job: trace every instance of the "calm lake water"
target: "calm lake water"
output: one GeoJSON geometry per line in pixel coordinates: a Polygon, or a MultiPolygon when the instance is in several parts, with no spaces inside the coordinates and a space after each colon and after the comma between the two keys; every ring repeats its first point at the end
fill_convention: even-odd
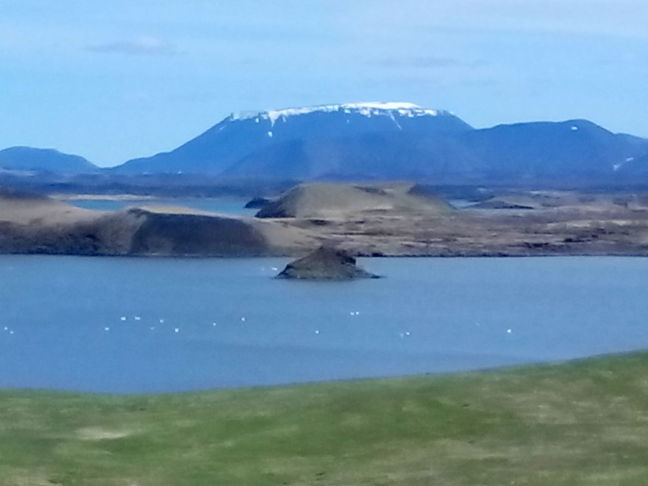
{"type": "Polygon", "coordinates": [[[572,358],[648,347],[648,258],[390,259],[363,259],[364,267],[387,278],[343,283],[319,283],[276,280],[271,278],[288,260],[282,259],[166,259],[35,256],[0,256],[0,387],[50,388],[112,392],[154,392],[464,370],[521,363],[572,358]]]}
{"type": "Polygon", "coordinates": [[[245,209],[245,205],[250,199],[233,198],[178,198],[172,199],[168,198],[158,199],[99,199],[95,198],[87,199],[72,199],[65,202],[81,208],[105,211],[112,211],[134,206],[178,206],[224,214],[252,216],[258,212],[258,209],[245,209]]]}

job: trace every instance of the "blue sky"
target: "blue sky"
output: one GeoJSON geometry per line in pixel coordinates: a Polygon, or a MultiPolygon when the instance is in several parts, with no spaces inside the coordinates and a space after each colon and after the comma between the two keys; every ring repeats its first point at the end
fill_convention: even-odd
{"type": "Polygon", "coordinates": [[[0,0],[0,147],[23,145],[53,148],[82,155],[103,167],[174,148],[205,130],[232,112],[353,101],[410,101],[426,107],[448,109],[476,127],[520,121],[588,118],[610,129],[648,137],[648,0],[388,0],[137,0],[88,1],[84,0],[0,0]]]}

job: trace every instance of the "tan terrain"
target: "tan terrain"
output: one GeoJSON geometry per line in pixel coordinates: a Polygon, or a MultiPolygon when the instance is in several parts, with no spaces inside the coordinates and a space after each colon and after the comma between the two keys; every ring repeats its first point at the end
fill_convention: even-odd
{"type": "MultiPolygon", "coordinates": [[[[347,212],[338,210],[338,202],[330,203],[337,209],[333,212],[325,206],[327,199],[321,196],[322,186],[317,189],[319,202],[325,201],[315,214],[309,207],[309,213],[320,217],[282,218],[293,226],[312,232],[323,243],[337,246],[355,255],[414,256],[514,256],[537,255],[648,255],[648,206],[645,198],[640,195],[583,194],[571,191],[506,191],[493,197],[494,206],[504,209],[479,209],[490,205],[482,203],[478,207],[459,210],[449,210],[442,204],[436,204],[437,198],[431,197],[429,204],[421,203],[386,208],[378,206],[357,210],[357,205],[347,212]]],[[[281,207],[283,198],[294,200],[294,188],[279,199],[273,207],[281,207]]],[[[311,185],[305,185],[300,189],[307,192],[311,185]]],[[[309,202],[313,199],[302,195],[303,200],[309,202]]],[[[337,201],[334,196],[327,201],[337,201]]],[[[423,195],[417,197],[424,199],[429,196],[423,195]]]]}
{"type": "Polygon", "coordinates": [[[284,255],[307,251],[316,243],[306,232],[295,227],[287,227],[284,222],[263,221],[250,218],[235,218],[183,208],[166,207],[133,208],[110,212],[104,212],[81,209],[53,199],[3,190],[0,194],[0,253],[33,253],[101,255],[194,256],[239,256],[284,255]]]}
{"type": "Polygon", "coordinates": [[[563,191],[502,191],[475,207],[458,210],[416,185],[400,183],[379,185],[307,184],[291,189],[260,211],[262,218],[238,218],[171,206],[133,208],[112,212],[89,211],[47,198],[6,191],[0,193],[0,252],[99,255],[229,256],[303,255],[323,244],[337,247],[353,255],[396,256],[509,256],[542,255],[648,255],[648,199],[643,195],[591,194],[563,191]]]}
{"type": "Polygon", "coordinates": [[[256,215],[260,218],[346,218],[369,212],[381,212],[401,215],[411,213],[444,214],[451,212],[453,208],[445,200],[427,193],[420,186],[410,183],[398,183],[374,185],[323,183],[309,183],[296,186],[285,192],[281,197],[262,208],[256,215]]]}

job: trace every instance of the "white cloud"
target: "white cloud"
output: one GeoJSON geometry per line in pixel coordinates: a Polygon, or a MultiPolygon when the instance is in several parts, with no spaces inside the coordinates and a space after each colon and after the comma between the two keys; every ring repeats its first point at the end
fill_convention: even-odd
{"type": "Polygon", "coordinates": [[[106,43],[87,46],[86,49],[94,52],[103,53],[112,53],[136,55],[173,55],[178,53],[176,46],[158,37],[146,36],[142,36],[134,39],[114,41],[106,43]]]}

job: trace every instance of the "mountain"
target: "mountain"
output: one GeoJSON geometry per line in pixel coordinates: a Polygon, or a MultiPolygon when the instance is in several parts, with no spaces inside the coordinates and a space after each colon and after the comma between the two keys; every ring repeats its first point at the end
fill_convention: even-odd
{"type": "Polygon", "coordinates": [[[589,121],[576,119],[559,122],[526,122],[476,129],[448,111],[423,108],[411,103],[368,102],[284,109],[231,115],[205,132],[172,151],[130,161],[111,169],[100,169],[81,157],[47,149],[13,147],[0,151],[0,183],[33,188],[35,183],[48,187],[88,186],[108,188],[112,191],[136,191],[154,188],[211,191],[214,185],[241,188],[276,186],[310,181],[357,182],[409,180],[442,185],[521,184],[558,184],[562,185],[641,184],[648,181],[648,140],[630,135],[614,133],[589,121]],[[28,170],[30,177],[23,177],[28,170]]]}
{"type": "Polygon", "coordinates": [[[110,171],[123,175],[185,173],[218,175],[224,180],[373,180],[406,179],[432,181],[439,183],[471,183],[535,181],[599,181],[630,179],[637,175],[648,175],[648,140],[624,134],[615,134],[587,120],[570,120],[562,122],[530,122],[475,129],[448,111],[426,109],[410,103],[351,103],[231,115],[199,136],[170,152],[130,161],[110,171]]]}
{"type": "MultiPolygon", "coordinates": [[[[130,160],[113,171],[130,174],[166,172],[221,173],[230,169],[242,160],[255,154],[278,151],[282,162],[300,164],[299,156],[302,144],[315,144],[319,147],[320,141],[339,140],[344,143],[350,140],[365,140],[371,145],[373,134],[412,133],[457,134],[473,128],[449,112],[422,108],[410,103],[355,103],[353,104],[327,105],[231,115],[199,136],[170,152],[157,154],[152,157],[130,160]]],[[[337,150],[337,143],[330,150],[337,150]]],[[[323,157],[327,157],[327,153],[317,155],[323,157]]],[[[304,171],[298,170],[299,176],[304,171]]]]}
{"type": "Polygon", "coordinates": [[[39,171],[73,173],[79,173],[96,171],[99,168],[81,156],[66,154],[53,149],[45,149],[19,146],[0,150],[0,169],[10,170],[27,171],[39,171]]]}
{"type": "Polygon", "coordinates": [[[562,122],[536,122],[501,125],[488,129],[476,130],[461,137],[460,142],[480,164],[484,176],[491,179],[500,177],[539,178],[565,176],[577,178],[598,176],[605,177],[614,175],[627,160],[648,151],[648,140],[623,134],[615,134],[587,120],[569,120],[562,122]]]}
{"type": "Polygon", "coordinates": [[[478,162],[457,140],[462,133],[453,134],[418,131],[414,132],[371,132],[357,136],[336,137],[293,140],[257,150],[242,159],[235,165],[223,172],[224,176],[235,178],[255,177],[260,178],[286,177],[305,180],[325,179],[359,180],[424,179],[433,175],[451,173],[469,174],[478,162]]]}
{"type": "Polygon", "coordinates": [[[454,183],[559,179],[574,178],[586,179],[629,176],[629,170],[641,167],[648,173],[648,164],[641,162],[641,154],[648,154],[648,140],[623,134],[614,134],[586,120],[570,120],[563,122],[532,122],[447,133],[424,132],[368,133],[353,137],[298,139],[255,151],[224,172],[226,176],[268,178],[280,175],[296,179],[399,179],[430,180],[454,183]]]}

